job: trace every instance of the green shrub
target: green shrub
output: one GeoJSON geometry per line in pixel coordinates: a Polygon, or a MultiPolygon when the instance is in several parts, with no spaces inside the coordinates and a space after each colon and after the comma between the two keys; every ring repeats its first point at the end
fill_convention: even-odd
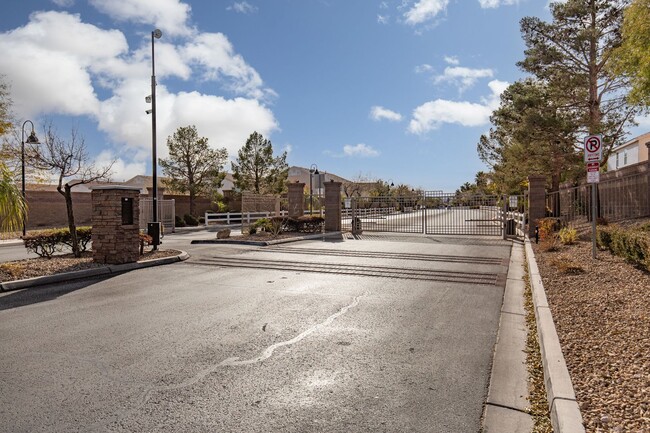
{"type": "Polygon", "coordinates": [[[616,226],[608,226],[600,228],[597,234],[597,242],[600,247],[609,250],[614,254],[624,258],[631,263],[650,271],[650,235],[642,229],[626,229],[616,226]]]}
{"type": "Polygon", "coordinates": [[[185,227],[186,225],[185,221],[178,215],[176,215],[175,218],[175,227],[185,227]]]}
{"type": "Polygon", "coordinates": [[[190,214],[185,214],[183,218],[185,222],[188,226],[198,226],[199,224],[199,222],[197,218],[190,214]]]}
{"type": "Polygon", "coordinates": [[[248,233],[249,235],[253,235],[257,233],[257,229],[254,225],[250,225],[248,229],[248,233]]]}
{"type": "Polygon", "coordinates": [[[206,217],[202,216],[198,218],[199,224],[204,225],[205,223],[205,218],[206,217]]]}
{"type": "Polygon", "coordinates": [[[324,218],[319,216],[302,216],[298,218],[298,231],[301,232],[314,233],[322,231],[324,223],[324,218]]]}
{"type": "Polygon", "coordinates": [[[263,231],[271,231],[271,220],[267,218],[261,218],[256,221],[253,225],[255,227],[263,231]]]}
{"type": "MultiPolygon", "coordinates": [[[[69,229],[66,228],[62,229],[57,229],[45,230],[31,233],[23,238],[23,242],[26,249],[36,254],[41,257],[51,258],[54,253],[62,251],[64,246],[72,247],[72,240],[69,229]]],[[[91,240],[92,227],[79,227],[76,231],[80,251],[86,251],[91,240]]]]}
{"type": "Polygon", "coordinates": [[[576,228],[565,227],[561,229],[560,228],[559,237],[560,240],[563,245],[572,245],[576,243],[578,238],[578,234],[576,228]]]}

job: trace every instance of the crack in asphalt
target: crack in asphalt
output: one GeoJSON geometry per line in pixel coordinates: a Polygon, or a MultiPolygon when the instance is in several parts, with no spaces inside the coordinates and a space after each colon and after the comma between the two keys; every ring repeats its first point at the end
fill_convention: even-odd
{"type": "MultiPolygon", "coordinates": [[[[353,298],[352,302],[344,306],[321,322],[314,325],[292,338],[284,341],[275,343],[263,350],[260,355],[250,359],[242,360],[238,357],[231,357],[200,371],[193,376],[179,383],[170,385],[149,387],[142,392],[137,399],[139,403],[127,410],[118,411],[110,420],[102,422],[104,428],[107,429],[107,424],[118,423],[130,414],[134,413],[146,404],[154,393],[177,390],[189,387],[201,381],[211,374],[224,367],[235,367],[254,364],[262,362],[270,358],[277,349],[285,346],[289,346],[298,343],[310,335],[329,325],[335,320],[346,313],[351,309],[357,306],[362,298],[367,296],[371,293],[367,291],[353,298]]],[[[97,424],[90,429],[95,432],[100,425],[97,424]]]]}

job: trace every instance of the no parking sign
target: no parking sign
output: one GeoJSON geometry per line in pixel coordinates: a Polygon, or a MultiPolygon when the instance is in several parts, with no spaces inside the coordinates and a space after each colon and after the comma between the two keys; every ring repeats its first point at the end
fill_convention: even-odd
{"type": "Polygon", "coordinates": [[[598,162],[598,163],[602,161],[602,153],[603,146],[602,139],[602,135],[598,134],[599,135],[591,135],[586,137],[584,143],[584,161],[587,163],[598,162]]]}

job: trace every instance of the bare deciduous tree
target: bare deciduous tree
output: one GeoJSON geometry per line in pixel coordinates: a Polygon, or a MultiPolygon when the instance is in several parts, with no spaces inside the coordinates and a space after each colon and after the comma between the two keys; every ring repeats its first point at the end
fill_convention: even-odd
{"type": "Polygon", "coordinates": [[[58,178],[57,191],[64,197],[66,205],[68,225],[72,241],[72,249],[75,257],[80,257],[80,251],[74,218],[72,196],[72,188],[79,185],[86,184],[100,180],[108,180],[114,161],[104,167],[96,168],[93,162],[89,160],[84,138],[80,136],[76,128],[72,128],[70,138],[65,140],[58,136],[55,127],[50,123],[44,127],[44,137],[40,144],[30,145],[26,152],[28,156],[26,163],[37,169],[49,171],[58,178]]]}

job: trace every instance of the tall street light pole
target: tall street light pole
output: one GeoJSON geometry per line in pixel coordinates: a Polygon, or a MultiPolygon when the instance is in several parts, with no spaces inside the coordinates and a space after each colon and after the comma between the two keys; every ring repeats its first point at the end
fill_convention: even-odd
{"type": "Polygon", "coordinates": [[[314,174],[319,175],[319,173],[318,168],[316,164],[312,164],[309,171],[310,173],[310,215],[313,215],[313,194],[312,179],[314,174]]]}
{"type": "MultiPolygon", "coordinates": [[[[40,143],[35,133],[33,121],[29,120],[25,120],[22,125],[21,155],[21,161],[22,169],[21,173],[22,187],[21,189],[23,201],[26,201],[26,194],[25,171],[25,125],[30,122],[31,126],[31,133],[27,139],[27,143],[32,144],[38,144],[40,143]]],[[[22,235],[24,239],[26,232],[26,214],[24,214],[22,224],[22,235]]]]}
{"type": "MultiPolygon", "coordinates": [[[[158,221],[158,207],[157,200],[158,196],[157,173],[157,154],[156,131],[156,89],[155,66],[155,60],[154,41],[162,36],[161,30],[155,29],[151,34],[152,65],[151,88],[151,100],[152,106],[151,110],[152,118],[152,173],[153,189],[152,212],[152,219],[155,226],[158,221]]],[[[160,239],[160,228],[159,226],[153,240],[153,250],[156,250],[160,239]]]]}

